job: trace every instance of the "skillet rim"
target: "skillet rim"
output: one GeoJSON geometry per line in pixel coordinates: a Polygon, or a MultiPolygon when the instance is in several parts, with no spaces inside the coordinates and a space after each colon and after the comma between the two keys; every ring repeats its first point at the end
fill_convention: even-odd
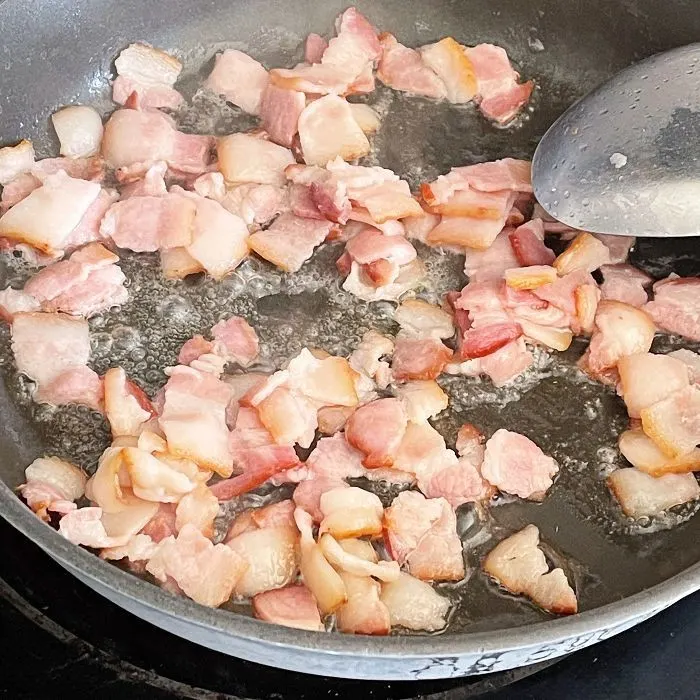
{"type": "Polygon", "coordinates": [[[308,653],[314,651],[330,655],[348,655],[358,658],[375,657],[408,659],[413,658],[457,657],[473,654],[485,655],[510,652],[535,646],[544,646],[617,628],[633,620],[654,614],[700,588],[700,562],[651,587],[615,602],[572,615],[506,629],[474,633],[464,632],[436,635],[406,635],[369,638],[365,636],[305,631],[273,624],[227,610],[202,606],[187,598],[172,595],[151,583],[112,565],[81,547],[72,544],[28,509],[4,482],[0,482],[0,516],[60,563],[79,570],[86,576],[119,596],[126,597],[157,612],[180,619],[200,627],[226,633],[241,639],[289,648],[308,653]]]}

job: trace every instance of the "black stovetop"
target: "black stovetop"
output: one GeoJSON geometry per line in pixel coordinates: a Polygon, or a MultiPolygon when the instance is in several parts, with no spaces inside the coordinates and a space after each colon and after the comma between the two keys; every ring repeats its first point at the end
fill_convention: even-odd
{"type": "Polygon", "coordinates": [[[557,662],[478,678],[414,683],[343,681],[287,672],[233,659],[170,635],[126,613],[81,584],[0,518],[0,694],[13,699],[80,697],[132,699],[219,698],[298,700],[329,698],[360,700],[375,698],[454,700],[471,697],[547,700],[579,699],[688,700],[700,698],[700,594],[685,600],[636,628],[557,662]]]}

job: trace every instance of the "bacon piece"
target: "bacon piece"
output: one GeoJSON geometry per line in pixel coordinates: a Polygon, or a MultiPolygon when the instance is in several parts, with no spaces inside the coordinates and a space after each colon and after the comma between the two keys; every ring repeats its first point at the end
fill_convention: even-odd
{"type": "Polygon", "coordinates": [[[130,96],[135,92],[141,109],[154,109],[163,107],[175,109],[184,101],[182,97],[173,87],[182,70],[182,64],[175,57],[144,43],[135,43],[122,50],[115,62],[118,78],[114,81],[113,92],[113,100],[119,104],[125,104],[130,96]]]}
{"type": "Polygon", "coordinates": [[[177,513],[176,504],[169,503],[154,504],[158,506],[157,512],[152,516],[141,530],[141,534],[148,536],[153,542],[158,543],[171,536],[176,536],[178,529],[176,525],[177,513]]]}
{"type": "Polygon", "coordinates": [[[383,300],[397,300],[405,293],[416,286],[425,277],[425,267],[421,260],[415,259],[410,263],[398,267],[398,273],[392,282],[376,288],[362,271],[363,267],[353,261],[348,275],[343,285],[344,290],[367,302],[383,300]]]}
{"type": "MultiPolygon", "coordinates": [[[[509,190],[503,190],[495,192],[482,192],[467,187],[468,188],[456,190],[444,203],[440,203],[430,206],[429,211],[433,213],[447,216],[466,217],[478,219],[504,220],[513,204],[513,199],[509,190]]],[[[422,191],[424,198],[431,199],[430,185],[423,184],[422,191]]]]}
{"type": "Polygon", "coordinates": [[[448,407],[448,396],[434,380],[415,380],[406,382],[396,388],[396,394],[403,402],[409,421],[419,423],[437,415],[448,407]]]}
{"type": "Polygon", "coordinates": [[[514,595],[525,595],[537,605],[545,610],[558,614],[572,614],[577,612],[578,606],[575,592],[569,584],[562,568],[556,568],[550,571],[545,555],[539,547],[540,538],[538,527],[529,524],[523,529],[500,542],[487,556],[482,565],[483,571],[514,595]]]}
{"type": "Polygon", "coordinates": [[[379,37],[382,48],[382,54],[378,65],[377,76],[384,84],[394,89],[409,93],[443,100],[448,94],[445,85],[435,72],[426,64],[418,51],[409,48],[399,43],[393,35],[385,32],[379,37]]]}
{"type": "Polygon", "coordinates": [[[336,95],[327,95],[309,103],[302,112],[298,121],[298,128],[304,159],[307,164],[325,165],[338,156],[345,160],[353,160],[369,153],[370,145],[364,133],[353,117],[352,112],[346,100],[336,95]]]}
{"type": "Polygon", "coordinates": [[[103,403],[104,393],[102,380],[94,371],[86,366],[80,365],[63,371],[52,381],[41,387],[36,400],[54,405],[79,404],[87,406],[98,413],[103,411],[103,403]]]}
{"type": "Polygon", "coordinates": [[[422,580],[451,581],[461,580],[466,573],[462,554],[462,545],[456,532],[456,520],[454,512],[448,502],[443,498],[427,499],[418,492],[404,491],[397,496],[385,513],[385,526],[390,550],[393,557],[401,564],[406,564],[410,574],[422,580]]]}
{"type": "Polygon", "coordinates": [[[126,436],[130,435],[135,436],[139,435],[142,425],[153,416],[152,408],[142,391],[142,396],[134,390],[135,385],[127,380],[124,370],[119,367],[108,369],[104,377],[105,412],[111,428],[113,437],[126,436]]]}
{"type": "Polygon", "coordinates": [[[231,388],[212,375],[188,367],[178,366],[170,370],[170,378],[164,389],[165,397],[163,409],[159,418],[159,425],[166,437],[169,449],[175,456],[192,460],[201,467],[212,470],[225,477],[232,473],[233,457],[229,444],[229,433],[226,423],[226,412],[231,396],[231,388]]]}
{"type": "Polygon", "coordinates": [[[636,241],[636,237],[594,233],[593,235],[607,247],[610,253],[610,264],[620,264],[626,262],[630,251],[636,241]]]}
{"type": "Polygon", "coordinates": [[[343,580],[326,559],[320,547],[314,540],[312,532],[313,521],[310,515],[298,507],[294,514],[297,526],[301,534],[300,541],[300,570],[303,581],[315,598],[320,612],[325,615],[333,612],[347,601],[347,593],[343,580]]]}
{"type": "Polygon", "coordinates": [[[285,89],[271,83],[265,88],[260,105],[260,114],[263,128],[268,134],[272,141],[288,148],[292,146],[294,137],[297,133],[299,118],[306,105],[306,98],[303,92],[285,89]]]}
{"type": "Polygon", "coordinates": [[[312,256],[314,248],[323,242],[333,227],[332,222],[307,219],[303,219],[292,214],[281,214],[267,230],[254,233],[249,237],[249,246],[259,255],[287,272],[295,272],[299,270],[305,261],[312,256]]]}
{"type": "Polygon", "coordinates": [[[649,352],[656,328],[651,319],[644,311],[617,301],[604,300],[599,303],[595,319],[595,327],[586,357],[585,366],[595,375],[615,366],[623,356],[639,353],[649,352]]]}
{"type": "Polygon", "coordinates": [[[234,593],[239,596],[250,597],[266,591],[284,587],[295,579],[298,567],[298,536],[296,528],[284,527],[266,528],[245,532],[227,541],[226,545],[239,555],[248,566],[234,587],[234,593]]]}
{"type": "Polygon", "coordinates": [[[392,397],[375,401],[360,407],[349,419],[346,425],[345,435],[348,442],[364,454],[363,464],[368,468],[392,466],[395,454],[407,425],[407,419],[405,411],[400,400],[392,397]]]}
{"type": "Polygon", "coordinates": [[[607,482],[609,487],[618,501],[625,515],[637,519],[643,517],[652,517],[660,514],[672,507],[697,499],[700,495],[700,486],[692,473],[678,474],[665,474],[657,478],[637,469],[629,468],[615,470],[608,478],[607,482]]]}
{"type": "Polygon", "coordinates": [[[252,602],[254,611],[257,618],[280,625],[300,629],[314,631],[324,631],[315,599],[307,587],[300,584],[296,584],[258,594],[254,597],[252,602]]]}
{"type": "Polygon", "coordinates": [[[662,330],[696,341],[700,341],[700,277],[679,278],[670,276],[669,278],[656,282],[653,287],[654,299],[645,305],[644,309],[662,330]]]}
{"type": "Polygon", "coordinates": [[[418,339],[399,337],[397,339],[392,360],[392,374],[397,381],[416,380],[428,380],[437,378],[452,356],[452,351],[439,340],[430,338],[418,339]]]}
{"type": "Polygon", "coordinates": [[[578,270],[590,272],[610,263],[610,256],[608,248],[590,233],[580,232],[569,245],[566,250],[557,257],[553,264],[559,274],[563,276],[578,270]]]}
{"type": "Polygon", "coordinates": [[[464,247],[480,250],[485,250],[490,246],[504,227],[507,216],[512,204],[510,196],[503,215],[500,219],[482,219],[473,217],[451,216],[443,216],[441,222],[427,235],[426,240],[429,245],[440,245],[464,247]]]}
{"type": "Polygon", "coordinates": [[[176,538],[167,538],[161,542],[156,553],[151,559],[145,568],[160,581],[164,582],[171,576],[186,595],[202,605],[217,607],[230,598],[234,587],[246,569],[246,564],[241,557],[224,544],[213,545],[194,525],[185,525],[176,538]]]}
{"type": "Polygon", "coordinates": [[[638,353],[621,357],[616,365],[620,376],[620,392],[625,402],[630,417],[639,419],[641,411],[666,398],[675,392],[689,386],[688,368],[678,359],[665,355],[646,353],[638,353]]]}
{"type": "Polygon", "coordinates": [[[541,265],[551,265],[555,259],[554,253],[544,243],[544,230],[542,220],[534,219],[529,222],[520,226],[509,234],[509,239],[520,266],[541,265]]]}
{"type": "Polygon", "coordinates": [[[211,330],[214,341],[214,351],[224,356],[227,361],[237,363],[243,366],[249,365],[257,358],[259,351],[259,341],[254,329],[250,326],[246,320],[238,316],[233,316],[228,319],[218,322],[211,330]]]}
{"type": "Polygon", "coordinates": [[[214,67],[205,82],[204,87],[219,95],[223,95],[227,100],[250,114],[259,115],[261,111],[261,102],[269,80],[267,72],[260,63],[243,52],[232,49],[228,49],[216,56],[214,67]]]}
{"type": "Polygon", "coordinates": [[[121,454],[122,463],[128,474],[132,490],[135,496],[143,500],[170,503],[178,502],[185,495],[195,489],[197,484],[183,472],[143,450],[133,447],[124,447],[121,454]]]}
{"type": "Polygon", "coordinates": [[[320,63],[323,55],[328,46],[328,41],[323,37],[316,33],[309,33],[305,41],[305,61],[310,64],[320,63]]]}
{"type": "Polygon", "coordinates": [[[291,69],[277,68],[269,72],[270,83],[284,89],[288,89],[315,95],[342,95],[350,92],[355,77],[349,67],[317,63],[310,65],[302,63],[291,69]]]}
{"type": "Polygon", "coordinates": [[[205,271],[200,263],[191,256],[185,247],[175,247],[177,248],[162,249],[160,253],[161,270],[163,275],[166,279],[183,279],[190,275],[205,271]]]}
{"type": "Polygon", "coordinates": [[[361,103],[350,103],[350,107],[355,120],[365,134],[373,134],[377,132],[381,125],[381,121],[377,112],[368,105],[361,103]]]}
{"type": "Polygon", "coordinates": [[[75,105],[62,108],[52,115],[52,122],[60,143],[60,154],[70,158],[81,158],[93,156],[99,153],[103,132],[103,125],[99,113],[91,107],[82,105],[75,105]]]}
{"type": "Polygon", "coordinates": [[[368,576],[358,576],[342,571],[340,575],[347,591],[347,601],[336,612],[336,622],[339,630],[347,633],[371,635],[385,635],[389,633],[391,625],[389,610],[379,597],[381,587],[375,580],[368,576]]]}
{"type": "Polygon", "coordinates": [[[161,113],[152,111],[144,112],[131,109],[120,109],[113,113],[105,124],[102,146],[102,154],[107,164],[113,168],[128,168],[130,173],[145,173],[151,165],[159,161],[165,161],[171,169],[184,173],[202,173],[209,166],[212,137],[182,133],[176,130],[168,117],[161,113]]]}
{"type": "Polygon", "coordinates": [[[569,316],[566,312],[535,295],[532,291],[515,289],[502,284],[499,291],[501,301],[513,320],[519,323],[528,322],[547,327],[562,328],[568,326],[570,321],[569,316]]]}
{"type": "Polygon", "coordinates": [[[389,363],[380,358],[389,357],[393,354],[394,346],[393,340],[370,329],[363,336],[361,342],[349,357],[349,365],[357,371],[374,380],[381,388],[385,388],[388,383],[389,363]]]}
{"type": "Polygon", "coordinates": [[[0,318],[8,323],[12,323],[15,313],[39,311],[41,307],[39,301],[30,294],[23,290],[16,290],[10,287],[8,287],[0,291],[0,318]]]}
{"type": "Polygon", "coordinates": [[[113,537],[108,535],[101,520],[102,514],[102,508],[87,507],[72,510],[64,515],[60,520],[58,532],[64,537],[74,544],[94,548],[111,547],[124,545],[128,542],[129,536],[113,537]]]}
{"type": "Polygon", "coordinates": [[[236,457],[238,464],[243,469],[243,473],[235,477],[218,482],[210,488],[220,501],[225,501],[243,493],[253,490],[280,472],[298,466],[299,460],[292,446],[272,445],[270,446],[262,446],[238,451],[236,457]]]}
{"type": "Polygon", "coordinates": [[[36,399],[40,400],[42,385],[48,386],[64,372],[85,365],[90,355],[89,329],[86,321],[61,314],[29,313],[16,313],[12,325],[12,348],[18,370],[41,386],[36,399]]]}
{"type": "Polygon", "coordinates": [[[58,256],[62,253],[71,234],[102,190],[98,184],[70,177],[60,172],[46,178],[42,185],[34,190],[0,217],[0,237],[12,242],[25,243],[50,256],[58,256]]]}
{"type": "Polygon", "coordinates": [[[270,433],[275,443],[282,445],[292,445],[298,444],[303,447],[309,447],[314,439],[317,426],[316,407],[303,397],[296,394],[285,387],[278,387],[258,404],[257,408],[261,421],[270,433]]]}
{"type": "MultiPolygon", "coordinates": [[[[0,149],[0,184],[4,188],[14,180],[24,174],[29,172],[34,165],[35,161],[35,152],[32,142],[27,140],[23,140],[13,146],[6,146],[0,149]]],[[[5,192],[3,188],[3,201],[5,192]]]]}
{"type": "Polygon", "coordinates": [[[653,281],[649,275],[631,265],[622,264],[604,265],[600,268],[604,280],[601,288],[602,298],[619,301],[637,307],[642,307],[648,302],[648,295],[646,289],[653,281]]]}
{"type": "Polygon", "coordinates": [[[465,257],[464,271],[470,282],[479,282],[495,280],[500,280],[503,276],[505,270],[517,267],[520,263],[513,250],[509,236],[513,229],[505,229],[501,232],[486,250],[477,250],[468,248],[464,249],[465,257]]]}
{"type": "Polygon", "coordinates": [[[177,504],[175,526],[178,532],[187,524],[193,525],[206,537],[211,538],[214,533],[214,520],[219,513],[219,501],[205,484],[198,484],[195,489],[185,494],[177,504]]]}
{"type": "Polygon", "coordinates": [[[219,167],[227,182],[234,183],[254,183],[281,186],[286,183],[285,168],[295,162],[293,155],[288,149],[254,135],[242,133],[237,133],[222,137],[218,140],[217,149],[219,160],[219,167]]]}
{"type": "Polygon", "coordinates": [[[289,381],[290,388],[317,404],[328,405],[355,406],[358,402],[357,390],[355,384],[358,375],[344,358],[329,356],[319,359],[312,354],[308,349],[304,348],[297,357],[293,358],[288,365],[289,381]]]}
{"type": "Polygon", "coordinates": [[[372,65],[380,58],[382,49],[377,36],[377,30],[356,8],[350,7],[339,16],[336,21],[337,36],[329,41],[329,45],[322,57],[322,63],[326,65],[342,66],[352,71],[355,76],[359,76],[368,64],[372,65]]]}
{"type": "Polygon", "coordinates": [[[362,453],[352,447],[343,435],[337,434],[332,437],[320,439],[306,461],[306,466],[310,472],[309,477],[314,479],[319,478],[327,478],[342,482],[344,478],[364,476],[365,471],[362,465],[362,453]]]}
{"type": "Polygon", "coordinates": [[[421,47],[420,54],[423,62],[439,76],[446,88],[446,97],[451,103],[461,104],[471,101],[475,96],[477,89],[477,80],[474,68],[463,47],[451,37],[446,37],[439,42],[421,47]]]}
{"type": "Polygon", "coordinates": [[[697,353],[687,349],[680,349],[669,353],[667,355],[681,361],[686,365],[691,383],[700,384],[700,355],[697,353]]]}
{"type": "Polygon", "coordinates": [[[170,193],[160,197],[133,197],[112,205],[103,219],[100,229],[101,235],[112,238],[119,247],[139,252],[145,252],[191,245],[197,210],[194,200],[170,193]]]}
{"type": "Polygon", "coordinates": [[[86,477],[81,469],[72,464],[54,457],[35,459],[25,470],[25,476],[26,482],[19,487],[19,493],[25,500],[30,508],[43,520],[49,521],[48,511],[66,513],[76,508],[75,501],[83,496],[86,481],[86,477]]]}
{"type": "Polygon", "coordinates": [[[670,457],[677,457],[693,450],[700,442],[700,389],[696,384],[678,390],[649,406],[641,409],[640,415],[644,432],[670,457]]]}
{"type": "Polygon", "coordinates": [[[336,539],[327,532],[320,536],[318,544],[326,559],[340,574],[346,573],[356,576],[372,576],[382,581],[390,581],[395,580],[399,577],[400,571],[398,562],[376,561],[376,557],[370,560],[347,549],[342,547],[336,539]]]}
{"type": "Polygon", "coordinates": [[[528,101],[534,86],[531,80],[523,84],[518,83],[519,75],[512,67],[504,49],[490,44],[481,44],[464,50],[467,57],[471,63],[477,80],[477,86],[476,91],[480,109],[484,115],[500,124],[508,123],[528,101]]]}
{"type": "Polygon", "coordinates": [[[28,281],[25,286],[25,291],[40,302],[44,311],[60,311],[74,315],[89,317],[99,312],[126,303],[128,296],[127,290],[124,286],[125,276],[114,263],[120,259],[98,243],[92,243],[74,253],[69,260],[58,262],[43,269],[28,281]]]}
{"type": "Polygon", "coordinates": [[[434,632],[446,627],[447,615],[451,605],[449,599],[439,594],[429,584],[406,573],[401,573],[399,578],[395,581],[383,584],[380,599],[388,609],[391,626],[397,626],[416,631],[434,632]]]}
{"type": "Polygon", "coordinates": [[[618,445],[621,453],[634,467],[655,477],[671,473],[683,473],[700,470],[700,449],[694,448],[689,452],[676,457],[670,458],[642,430],[636,428],[624,432],[619,436],[618,445]]]}
{"type": "Polygon", "coordinates": [[[441,217],[424,210],[422,216],[407,217],[404,222],[405,234],[407,238],[418,240],[422,243],[427,244],[427,235],[439,224],[441,217]]]}
{"type": "Polygon", "coordinates": [[[554,459],[544,454],[536,444],[523,435],[503,429],[498,429],[486,443],[482,472],[484,478],[502,491],[533,500],[542,500],[552,484],[552,479],[558,471],[558,465],[554,459]]]}
{"type": "Polygon", "coordinates": [[[327,532],[337,538],[376,536],[382,533],[382,521],[383,509],[380,499],[374,494],[356,487],[338,487],[324,492],[320,498],[319,505],[323,518],[320,527],[319,533],[327,532]]]}
{"type": "Polygon", "coordinates": [[[505,271],[504,275],[507,286],[517,289],[524,290],[534,289],[543,285],[554,283],[557,279],[557,271],[552,267],[548,265],[533,265],[533,266],[513,268],[505,271]]]}
{"type": "Polygon", "coordinates": [[[578,270],[559,278],[559,279],[552,283],[541,286],[532,291],[536,296],[545,301],[566,312],[571,320],[578,322],[577,312],[576,289],[585,285],[590,285],[595,288],[597,288],[594,278],[588,273],[582,270],[578,270]]]}
{"type": "Polygon", "coordinates": [[[227,190],[220,202],[223,207],[232,213],[242,218],[248,226],[258,227],[267,224],[278,214],[287,210],[287,196],[285,188],[266,184],[247,183],[235,186],[227,190]]]}
{"type": "Polygon", "coordinates": [[[597,286],[590,284],[584,284],[574,288],[575,309],[576,319],[578,323],[578,328],[576,328],[577,324],[572,324],[575,328],[585,334],[591,334],[595,327],[595,318],[599,301],[600,301],[601,293],[597,286]]]}

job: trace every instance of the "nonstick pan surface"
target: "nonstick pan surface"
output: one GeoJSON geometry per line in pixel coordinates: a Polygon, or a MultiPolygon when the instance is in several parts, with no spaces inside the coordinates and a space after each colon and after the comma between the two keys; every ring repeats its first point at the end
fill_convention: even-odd
{"type": "MultiPolygon", "coordinates": [[[[528,434],[561,463],[561,473],[544,504],[504,503],[491,509],[486,541],[473,511],[460,512],[459,523],[472,573],[466,584],[444,590],[459,603],[448,630],[439,636],[394,636],[382,639],[291,630],[255,621],[246,609],[211,610],[173,596],[68,543],[40,521],[13,494],[27,464],[41,453],[59,454],[92,468],[108,436],[103,422],[82,407],[51,409],[31,403],[8,357],[9,333],[0,330],[0,416],[0,513],[83,581],[126,609],[181,636],[237,656],[293,670],[358,678],[435,678],[500,670],[558,656],[622,631],[700,587],[700,522],[693,506],[678,509],[659,521],[631,523],[622,517],[604,483],[604,475],[621,462],[613,447],[627,420],[622,402],[606,389],[585,380],[572,368],[585,345],[576,343],[566,354],[540,358],[538,374],[499,391],[486,382],[462,378],[445,382],[451,397],[451,413],[435,424],[450,440],[461,422],[472,421],[488,434],[502,426],[528,434]],[[528,604],[503,595],[478,573],[479,558],[500,538],[530,522],[537,524],[554,560],[575,583],[582,613],[557,620],[528,604]]],[[[495,129],[474,111],[396,95],[380,88],[371,100],[384,116],[373,159],[417,184],[459,164],[508,156],[530,157],[542,133],[573,101],[626,65],[661,50],[699,40],[700,14],[693,1],[542,1],[476,0],[425,2],[386,0],[356,4],[377,25],[413,47],[450,34],[465,45],[488,41],[504,46],[523,75],[538,82],[531,112],[516,128],[495,129]]],[[[0,139],[4,144],[30,137],[44,157],[57,151],[46,119],[57,106],[78,101],[110,112],[109,84],[114,56],[131,41],[143,40],[178,54],[186,62],[182,90],[191,98],[217,49],[235,47],[249,52],[268,66],[293,65],[308,31],[327,33],[346,2],[182,0],[143,3],[132,0],[53,2],[6,0],[0,3],[0,139]]],[[[173,363],[181,343],[225,315],[244,314],[259,331],[269,365],[278,365],[306,344],[346,353],[368,327],[393,330],[386,306],[349,300],[338,289],[333,263],[341,251],[326,245],[297,276],[285,276],[253,261],[225,282],[157,283],[157,260],[125,257],[122,267],[131,281],[130,302],[117,312],[91,322],[95,370],[119,364],[153,393],[163,382],[162,368],[173,363]]],[[[700,274],[700,250],[695,240],[646,240],[637,245],[632,261],[656,276],[700,274]]],[[[180,115],[181,128],[224,134],[253,125],[247,118],[196,97],[193,108],[180,115]]],[[[433,278],[432,296],[464,285],[460,258],[421,249],[433,278]]],[[[0,288],[18,281],[26,271],[0,260],[0,288]]],[[[657,351],[681,344],[666,338],[657,340],[657,351]]]]}

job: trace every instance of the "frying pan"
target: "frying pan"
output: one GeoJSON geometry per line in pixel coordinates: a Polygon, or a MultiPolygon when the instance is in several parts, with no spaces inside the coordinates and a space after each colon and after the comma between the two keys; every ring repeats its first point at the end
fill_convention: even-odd
{"type": "MultiPolygon", "coordinates": [[[[448,630],[433,636],[396,635],[384,638],[303,632],[256,621],[244,607],[213,611],[168,593],[68,543],[38,519],[13,494],[29,461],[46,451],[92,465],[107,436],[102,422],[79,406],[55,411],[29,402],[8,358],[8,332],[1,332],[4,382],[0,383],[0,513],[83,582],[128,611],[182,637],[235,656],[287,669],[333,676],[382,679],[422,679],[485,673],[524,665],[566,654],[631,627],[700,587],[700,523],[691,504],[655,522],[625,522],[605,486],[603,475],[617,464],[615,437],[626,423],[622,403],[608,391],[584,380],[571,367],[584,345],[549,360],[540,357],[541,377],[498,392],[486,382],[461,378],[447,383],[452,399],[451,415],[436,424],[450,439],[460,421],[471,420],[488,433],[502,426],[526,433],[559,460],[561,474],[544,504],[506,503],[493,508],[485,524],[467,506],[458,518],[471,574],[466,583],[442,589],[458,603],[448,630]],[[539,525],[551,561],[564,567],[577,589],[582,613],[558,620],[501,592],[478,572],[479,558],[500,538],[529,522],[539,525]]],[[[372,22],[414,47],[451,34],[463,43],[493,42],[505,47],[523,75],[539,84],[530,113],[518,128],[495,129],[470,108],[456,108],[379,91],[375,98],[384,113],[383,131],[376,139],[377,161],[415,182],[429,179],[455,165],[507,156],[529,157],[544,130],[572,102],[624,66],[656,52],[699,39],[700,13],[694,0],[519,0],[374,1],[356,3],[372,22]]],[[[0,135],[8,143],[31,137],[44,157],[56,152],[46,119],[58,105],[83,101],[109,112],[111,61],[123,46],[138,39],[178,53],[186,65],[182,88],[190,97],[216,50],[228,46],[246,50],[269,66],[294,64],[303,38],[309,31],[328,32],[348,0],[300,1],[170,0],[147,4],[133,0],[6,0],[0,3],[1,56],[0,135]]],[[[369,325],[391,330],[387,308],[344,299],[331,268],[338,251],[326,246],[294,280],[251,260],[227,282],[156,283],[156,263],[147,256],[122,262],[131,283],[131,302],[114,315],[92,321],[93,365],[98,371],[119,363],[151,392],[164,380],[160,368],[174,361],[180,343],[224,315],[240,312],[254,323],[274,365],[310,343],[337,352],[347,349],[369,325]]],[[[633,261],[657,276],[700,273],[700,254],[694,241],[647,240],[638,245],[633,261]]],[[[250,125],[232,109],[221,118],[202,103],[206,118],[183,114],[181,127],[222,133],[250,125]]],[[[425,253],[435,281],[434,294],[459,286],[459,257],[425,253]]],[[[0,265],[0,284],[16,281],[23,272],[5,260],[0,265]]]]}

